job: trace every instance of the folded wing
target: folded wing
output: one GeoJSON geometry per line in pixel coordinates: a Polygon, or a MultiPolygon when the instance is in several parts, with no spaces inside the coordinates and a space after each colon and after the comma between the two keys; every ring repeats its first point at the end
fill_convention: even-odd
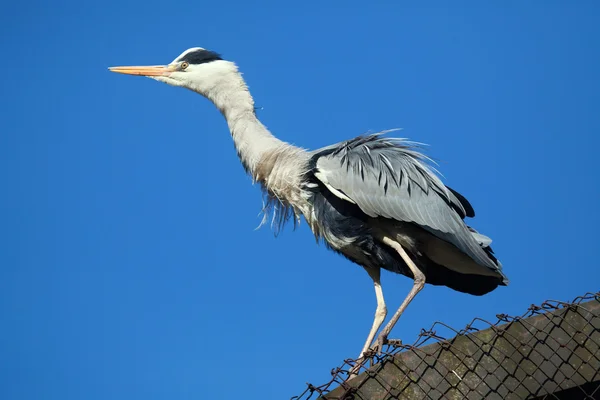
{"type": "Polygon", "coordinates": [[[474,210],[466,199],[455,191],[445,186],[427,164],[428,158],[419,152],[417,144],[401,139],[386,138],[378,134],[363,136],[316,151],[313,157],[315,176],[335,195],[347,201],[354,203],[366,214],[371,217],[382,217],[415,224],[441,239],[453,245],[470,257],[478,264],[500,273],[501,266],[487,255],[462,219],[468,216],[474,216],[474,210]]]}

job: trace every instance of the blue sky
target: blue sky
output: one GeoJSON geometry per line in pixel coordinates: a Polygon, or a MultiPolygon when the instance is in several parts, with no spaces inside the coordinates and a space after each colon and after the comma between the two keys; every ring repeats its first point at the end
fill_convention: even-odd
{"type": "MultiPolygon", "coordinates": [[[[214,106],[197,94],[146,79],[108,73],[107,66],[167,63],[188,47],[199,46],[215,50],[239,65],[261,110],[258,116],[279,137],[304,147],[317,148],[370,131],[401,127],[401,135],[430,145],[427,153],[438,160],[447,183],[468,197],[478,212],[472,226],[490,236],[512,284],[481,298],[427,285],[398,323],[391,336],[409,341],[438,319],[459,329],[476,316],[494,320],[497,313],[520,314],[531,304],[548,299],[566,300],[599,288],[600,274],[596,257],[599,194],[597,146],[600,129],[600,24],[600,5],[593,1],[502,2],[501,7],[469,1],[451,7],[442,2],[301,2],[290,8],[265,2],[206,2],[110,1],[94,4],[62,0],[51,5],[35,1],[4,4],[0,27],[2,50],[0,157],[0,360],[1,399],[199,399],[288,398],[303,391],[305,382],[322,383],[343,359],[357,356],[373,319],[375,298],[370,279],[362,269],[316,244],[305,223],[295,231],[288,227],[277,239],[268,228],[254,230],[260,221],[261,195],[239,165],[225,122],[214,106]]],[[[383,288],[390,311],[396,308],[411,287],[409,278],[383,273],[383,288]]]]}

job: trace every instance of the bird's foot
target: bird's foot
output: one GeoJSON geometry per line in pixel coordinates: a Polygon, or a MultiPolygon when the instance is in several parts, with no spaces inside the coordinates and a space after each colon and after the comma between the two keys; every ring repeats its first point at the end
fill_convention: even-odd
{"type": "Polygon", "coordinates": [[[400,346],[402,345],[402,341],[398,339],[388,339],[387,336],[388,335],[380,334],[377,338],[373,345],[371,346],[370,350],[373,351],[375,355],[381,356],[382,352],[383,352],[383,348],[385,345],[400,346]]]}
{"type": "Polygon", "coordinates": [[[370,360],[372,360],[375,355],[381,356],[383,349],[383,345],[402,346],[402,341],[399,339],[387,339],[387,336],[383,335],[380,335],[372,346],[368,350],[361,354],[354,365],[349,372],[348,380],[349,380],[357,376],[360,371],[362,367],[366,366],[366,363],[370,360]]]}
{"type": "Polygon", "coordinates": [[[388,343],[387,336],[388,335],[380,334],[377,338],[374,343],[371,347],[370,350],[372,350],[375,354],[379,356],[382,354],[383,346],[388,343]]]}

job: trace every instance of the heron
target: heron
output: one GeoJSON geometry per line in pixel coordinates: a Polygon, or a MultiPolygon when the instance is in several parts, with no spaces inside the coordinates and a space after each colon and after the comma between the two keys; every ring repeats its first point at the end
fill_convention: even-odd
{"type": "Polygon", "coordinates": [[[143,76],[174,86],[190,89],[211,101],[225,118],[238,156],[246,172],[261,188],[266,200],[264,211],[272,216],[275,229],[280,229],[290,220],[297,222],[303,217],[317,240],[354,263],[363,267],[373,281],[376,303],[374,320],[358,358],[363,360],[369,351],[380,352],[400,317],[417,294],[428,284],[448,287],[456,291],[481,296],[509,283],[491,247],[491,239],[466,224],[465,219],[476,216],[473,207],[463,195],[443,183],[432,159],[425,154],[420,143],[388,136],[389,131],[362,134],[352,139],[315,150],[301,148],[276,138],[257,117],[254,100],[236,64],[223,58],[219,53],[198,46],[186,50],[167,65],[109,67],[110,71],[123,74],[143,76]],[[413,285],[406,297],[375,339],[388,314],[381,284],[381,269],[412,278],[413,285]]]}

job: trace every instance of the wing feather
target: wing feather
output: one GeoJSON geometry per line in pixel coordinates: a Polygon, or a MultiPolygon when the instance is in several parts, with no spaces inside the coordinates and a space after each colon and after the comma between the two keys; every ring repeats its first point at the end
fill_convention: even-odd
{"type": "Polygon", "coordinates": [[[427,163],[430,159],[419,152],[417,144],[406,140],[385,138],[378,134],[364,136],[316,151],[313,157],[315,176],[328,186],[332,187],[359,206],[364,213],[371,217],[383,217],[416,224],[441,239],[453,244],[479,264],[499,271],[499,266],[490,259],[464,223],[463,218],[474,215],[473,209],[466,199],[455,191],[445,186],[427,163]]]}

